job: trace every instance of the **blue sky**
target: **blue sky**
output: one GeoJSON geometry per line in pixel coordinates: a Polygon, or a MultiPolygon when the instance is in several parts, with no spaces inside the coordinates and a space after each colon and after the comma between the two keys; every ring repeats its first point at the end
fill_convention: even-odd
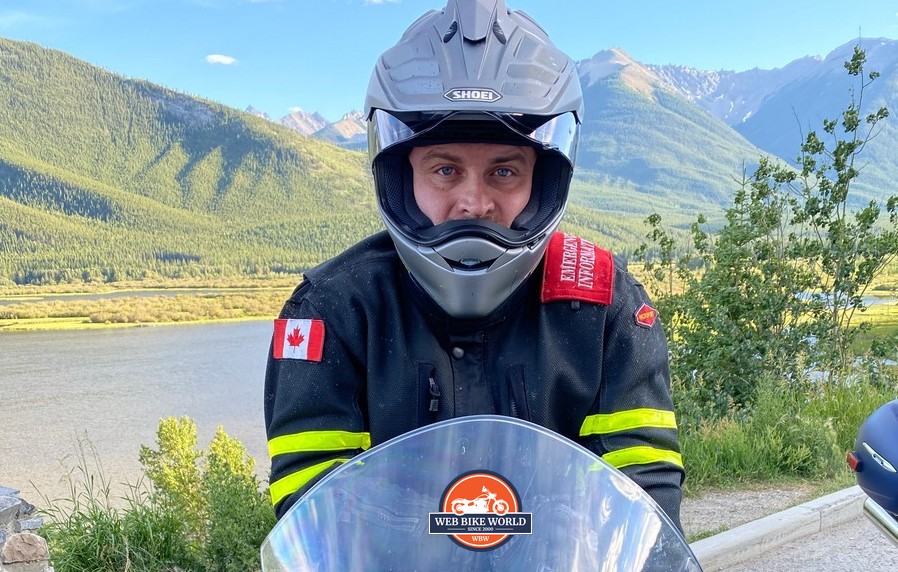
{"type": "MultiPolygon", "coordinates": [[[[251,104],[277,119],[297,107],[335,120],[348,111],[362,108],[367,81],[378,54],[397,41],[405,27],[428,9],[442,9],[446,0],[0,0],[0,36],[58,49],[122,75],[142,79],[242,109],[251,104]]],[[[687,65],[708,70],[774,69],[804,55],[825,55],[835,48],[860,36],[898,39],[898,0],[722,0],[614,2],[603,0],[505,0],[509,8],[524,10],[540,22],[560,48],[579,61],[607,48],[620,48],[642,63],[687,65]]]]}

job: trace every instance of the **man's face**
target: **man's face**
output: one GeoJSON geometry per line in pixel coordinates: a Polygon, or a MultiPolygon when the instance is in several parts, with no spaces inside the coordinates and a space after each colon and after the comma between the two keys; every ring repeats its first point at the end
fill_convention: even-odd
{"type": "Polygon", "coordinates": [[[530,199],[536,152],[531,147],[481,143],[452,143],[413,148],[408,156],[413,170],[414,196],[420,209],[435,225],[451,220],[480,219],[508,227],[523,210],[530,199]]]}

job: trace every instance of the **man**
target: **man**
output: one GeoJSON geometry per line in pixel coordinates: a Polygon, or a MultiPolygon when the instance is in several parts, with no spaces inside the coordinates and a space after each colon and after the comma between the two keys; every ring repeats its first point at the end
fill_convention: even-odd
{"type": "Polygon", "coordinates": [[[683,473],[670,394],[666,337],[643,289],[608,252],[574,236],[556,232],[567,202],[584,103],[574,62],[553,46],[542,29],[523,13],[508,11],[503,0],[449,0],[445,10],[426,13],[377,61],[366,99],[371,160],[379,209],[387,229],[308,272],[277,320],[266,378],[265,409],[272,463],[271,494],[279,518],[324,473],[364,450],[417,427],[452,417],[490,413],[526,418],[581,443],[627,474],[654,498],[678,526],[683,473]]]}

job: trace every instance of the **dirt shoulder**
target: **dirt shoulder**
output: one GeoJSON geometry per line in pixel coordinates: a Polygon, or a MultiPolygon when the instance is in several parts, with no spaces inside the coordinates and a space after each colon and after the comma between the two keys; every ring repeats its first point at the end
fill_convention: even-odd
{"type": "Polygon", "coordinates": [[[681,507],[681,520],[687,539],[691,542],[787,509],[820,496],[820,487],[811,484],[797,483],[789,483],[781,485],[760,486],[747,489],[710,491],[696,497],[684,498],[681,507]]]}

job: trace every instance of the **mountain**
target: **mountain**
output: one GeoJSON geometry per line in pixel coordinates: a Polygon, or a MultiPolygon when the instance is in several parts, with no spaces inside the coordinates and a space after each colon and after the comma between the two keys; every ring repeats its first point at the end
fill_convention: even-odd
{"type": "Polygon", "coordinates": [[[614,49],[600,52],[590,59],[578,63],[586,111],[578,157],[578,181],[599,184],[592,193],[580,186],[574,200],[594,208],[627,212],[644,212],[648,209],[674,210],[688,213],[715,211],[730,201],[736,189],[733,179],[741,173],[745,162],[755,163],[762,152],[722,121],[693,103],[679,91],[673,88],[653,69],[634,60],[621,50],[614,49]]]}
{"type": "MultiPolygon", "coordinates": [[[[379,228],[366,156],[362,113],[352,112],[332,124],[316,113],[295,112],[277,122],[252,107],[240,111],[163,88],[147,81],[123,78],[57,51],[0,37],[0,282],[33,283],[194,275],[207,276],[302,271],[379,228]]],[[[676,229],[686,229],[699,212],[716,217],[729,205],[742,177],[764,155],[778,156],[791,163],[798,152],[802,133],[818,128],[823,117],[836,118],[849,102],[851,84],[842,64],[851,54],[854,43],[839,47],[825,58],[802,58],[778,70],[707,71],[639,63],[619,49],[605,50],[578,64],[586,105],[577,170],[563,227],[621,253],[632,251],[647,231],[642,219],[657,211],[676,229]]],[[[867,146],[859,188],[864,198],[893,195],[898,175],[898,133],[891,117],[867,146]]],[[[865,94],[864,110],[886,103],[898,87],[898,48],[894,40],[863,40],[871,68],[883,73],[865,94]]]]}
{"type": "Polygon", "coordinates": [[[302,270],[379,228],[364,155],[300,136],[288,128],[215,103],[181,94],[144,81],[126,79],[61,53],[31,44],[0,39],[0,270],[0,281],[41,282],[120,279],[153,276],[244,274],[302,270]]]}
{"type": "MultiPolygon", "coordinates": [[[[866,72],[875,71],[882,75],[865,91],[863,105],[867,113],[890,105],[898,88],[898,41],[884,38],[870,38],[848,42],[831,51],[825,58],[809,57],[798,59],[779,69],[769,70],[755,69],[743,72],[708,72],[680,66],[648,66],[668,87],[724,122],[767,155],[778,157],[793,164],[806,135],[813,130],[823,137],[823,119],[839,119],[854,94],[859,94],[858,80],[847,75],[844,63],[851,59],[855,46],[860,45],[867,55],[866,72]]],[[[898,144],[898,133],[894,120],[880,123],[879,131],[865,148],[862,175],[857,181],[852,206],[859,206],[872,199],[881,199],[887,194],[895,194],[895,182],[898,177],[898,154],[894,150],[898,144]]]]}
{"type": "MultiPolygon", "coordinates": [[[[311,137],[323,140],[348,149],[357,150],[365,150],[367,146],[367,131],[363,111],[353,111],[345,114],[339,121],[331,123],[317,112],[310,114],[298,109],[280,119],[276,122],[306,137],[311,137]]],[[[245,111],[272,121],[269,115],[256,109],[251,104],[245,111]]]]}
{"type": "Polygon", "coordinates": [[[668,65],[646,65],[667,86],[682,96],[695,103],[728,125],[733,126],[745,121],[755,113],[765,99],[790,83],[803,80],[813,74],[819,67],[820,59],[815,57],[806,57],[794,61],[781,68],[770,70],[754,69],[743,72],[725,71],[706,71],[684,66],[668,65]]]}
{"type": "Polygon", "coordinates": [[[338,122],[328,124],[313,133],[313,136],[323,140],[328,141],[345,148],[359,150],[367,150],[367,129],[364,117],[364,113],[360,111],[354,111],[344,115],[338,122]]]}
{"type": "Polygon", "coordinates": [[[305,136],[310,136],[321,129],[325,127],[328,123],[326,119],[316,112],[310,115],[299,109],[290,114],[279,119],[279,123],[305,136]]]}

